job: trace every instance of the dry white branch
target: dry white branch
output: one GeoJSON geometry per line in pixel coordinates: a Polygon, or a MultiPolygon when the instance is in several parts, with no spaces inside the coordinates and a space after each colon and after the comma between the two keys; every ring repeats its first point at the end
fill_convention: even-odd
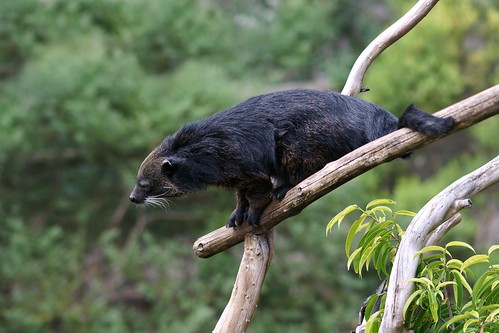
{"type": "Polygon", "coordinates": [[[435,244],[451,229],[456,225],[461,222],[462,218],[462,216],[459,212],[444,222],[426,237],[425,242],[425,247],[428,246],[435,244]]]}
{"type": "Polygon", "coordinates": [[[420,0],[402,17],[383,32],[370,43],[357,59],[352,68],[346,83],[342,91],[342,94],[349,95],[355,95],[360,92],[364,76],[368,68],[377,56],[381,54],[388,47],[402,37],[421,21],[436,4],[439,0],[420,0]]]}
{"type": "MultiPolygon", "coordinates": [[[[194,252],[200,257],[207,258],[241,242],[247,232],[263,234],[285,219],[298,213],[311,203],[348,181],[380,164],[390,161],[407,153],[439,139],[430,137],[404,128],[378,139],[363,146],[337,160],[326,165],[323,169],[306,179],[289,191],[281,201],[271,203],[265,210],[260,221],[260,227],[256,228],[246,225],[234,229],[222,227],[198,239],[193,246],[194,252]]],[[[456,123],[453,132],[461,130],[499,113],[499,84],[446,108],[435,115],[442,117],[452,116],[456,123]]]]}
{"type": "Polygon", "coordinates": [[[216,333],[239,332],[245,332],[255,311],[265,276],[272,259],[273,253],[273,232],[271,231],[263,235],[256,235],[251,233],[245,234],[244,251],[237,277],[233,289],[231,297],[213,332],[216,333]]]}
{"type": "Polygon", "coordinates": [[[419,258],[413,256],[424,247],[439,239],[444,231],[459,220],[459,216],[455,217],[458,211],[464,207],[470,206],[468,198],[480,192],[499,181],[499,156],[480,168],[454,182],[426,204],[413,219],[401,241],[393,266],[387,293],[384,314],[379,333],[398,333],[403,332],[403,322],[402,310],[413,289],[413,283],[406,282],[415,276],[419,258]],[[443,220],[445,226],[441,229],[443,220]]]}

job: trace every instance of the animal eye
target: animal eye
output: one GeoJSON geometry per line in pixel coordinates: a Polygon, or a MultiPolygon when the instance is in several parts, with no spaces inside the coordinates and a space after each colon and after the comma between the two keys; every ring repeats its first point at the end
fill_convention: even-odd
{"type": "Polygon", "coordinates": [[[162,173],[167,176],[169,177],[173,174],[174,170],[174,166],[171,162],[171,161],[166,159],[166,160],[163,161],[162,166],[162,173]]]}

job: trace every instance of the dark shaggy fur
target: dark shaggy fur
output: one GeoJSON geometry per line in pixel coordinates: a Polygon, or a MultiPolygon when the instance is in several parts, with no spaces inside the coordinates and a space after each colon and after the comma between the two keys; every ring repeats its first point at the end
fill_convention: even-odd
{"type": "Polygon", "coordinates": [[[257,225],[262,212],[272,199],[281,199],[290,188],[331,162],[367,143],[396,130],[400,127],[406,127],[430,135],[440,135],[452,130],[453,118],[437,118],[418,109],[412,105],[407,108],[400,120],[379,106],[354,97],[345,96],[335,92],[314,90],[289,90],[254,97],[226,110],[199,121],[188,124],[172,135],[167,137],[143,162],[138,173],[137,184],[130,196],[131,201],[140,204],[154,201],[154,198],[177,196],[204,188],[209,185],[217,185],[236,189],[237,205],[227,223],[230,228],[239,225],[245,220],[252,225],[257,225]]]}

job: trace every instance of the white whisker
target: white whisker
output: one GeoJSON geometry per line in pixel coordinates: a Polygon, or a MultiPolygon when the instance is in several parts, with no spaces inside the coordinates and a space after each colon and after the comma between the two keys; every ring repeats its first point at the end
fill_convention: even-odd
{"type": "Polygon", "coordinates": [[[155,206],[163,209],[166,211],[171,208],[170,207],[170,203],[167,198],[161,197],[166,193],[161,194],[147,197],[144,202],[146,205],[155,206]]]}

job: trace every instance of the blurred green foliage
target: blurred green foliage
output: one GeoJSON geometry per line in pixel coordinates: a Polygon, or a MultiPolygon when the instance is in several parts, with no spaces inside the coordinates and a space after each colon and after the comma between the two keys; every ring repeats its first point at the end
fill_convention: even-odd
{"type": "MultiPolygon", "coordinates": [[[[280,84],[292,82],[314,82],[326,76],[335,90],[340,88],[357,54],[388,23],[400,14],[399,4],[392,1],[344,0],[231,1],[169,0],[7,0],[0,3],[0,224],[0,332],[204,332],[213,328],[230,294],[241,253],[240,246],[208,260],[199,260],[190,252],[193,240],[224,223],[235,202],[230,191],[212,189],[172,203],[169,211],[135,208],[126,200],[140,162],[164,137],[189,121],[205,117],[258,93],[279,89],[280,84]]],[[[345,234],[335,233],[333,242],[324,240],[324,224],[339,207],[394,193],[393,198],[415,211],[438,189],[498,152],[494,134],[498,119],[492,119],[460,136],[444,140],[445,146],[433,145],[418,152],[411,161],[394,161],[353,180],[316,203],[276,231],[276,253],[250,330],[300,332],[350,329],[356,319],[358,307],[377,283],[368,274],[362,282],[352,278],[341,255],[345,234]]],[[[366,83],[373,92],[367,97],[395,112],[412,101],[432,111],[498,82],[496,49],[499,24],[497,6],[494,1],[462,0],[457,7],[444,0],[423,22],[421,26],[388,51],[374,64],[366,83]]],[[[481,199],[481,207],[488,207],[495,197],[481,199]]]]}

